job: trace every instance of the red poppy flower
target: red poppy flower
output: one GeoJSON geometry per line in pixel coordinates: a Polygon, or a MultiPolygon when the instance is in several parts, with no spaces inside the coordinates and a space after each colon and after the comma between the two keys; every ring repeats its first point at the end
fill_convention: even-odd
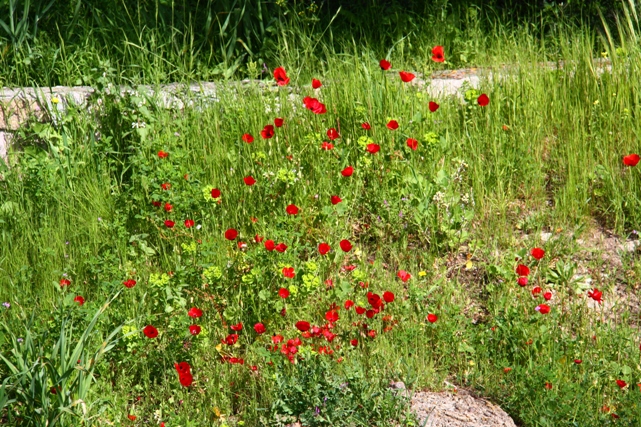
{"type": "Polygon", "coordinates": [[[290,293],[288,289],[284,288],[280,288],[278,292],[279,297],[284,298],[282,299],[286,299],[289,297],[290,293]]]}
{"type": "Polygon", "coordinates": [[[295,276],[294,268],[292,267],[286,267],[282,269],[282,273],[284,277],[289,278],[294,278],[295,276]]]}
{"type": "Polygon", "coordinates": [[[352,339],[351,341],[350,339],[350,344],[354,347],[358,346],[358,339],[352,339]]]}
{"type": "Polygon", "coordinates": [[[171,184],[169,183],[165,183],[161,184],[161,186],[162,190],[166,190],[165,191],[170,189],[171,188],[171,184]]]}
{"type": "Polygon", "coordinates": [[[544,256],[545,255],[545,251],[543,249],[536,247],[538,248],[533,248],[531,251],[531,256],[537,260],[541,260],[544,256]]]}
{"type": "Polygon", "coordinates": [[[339,318],[339,316],[336,310],[330,310],[325,313],[325,318],[328,322],[335,323],[339,318]]]}
{"type": "Polygon", "coordinates": [[[59,281],[59,283],[61,288],[65,288],[63,287],[68,286],[71,284],[70,280],[64,278],[59,281]]]}
{"type": "Polygon", "coordinates": [[[191,386],[193,382],[193,378],[192,374],[188,373],[183,373],[185,374],[179,374],[179,380],[181,384],[185,387],[187,387],[191,386]]]}
{"type": "Polygon", "coordinates": [[[284,243],[280,243],[275,246],[275,250],[281,253],[284,253],[286,251],[287,247],[284,243]]]}
{"type": "Polygon", "coordinates": [[[290,80],[287,76],[285,69],[282,66],[275,69],[273,74],[278,86],[283,86],[287,85],[290,81],[290,80]]]}
{"type": "Polygon", "coordinates": [[[408,138],[406,142],[407,146],[414,151],[417,150],[418,146],[418,142],[416,139],[408,138]]]}
{"type": "Polygon", "coordinates": [[[310,325],[308,322],[304,321],[298,321],[295,325],[295,326],[299,331],[304,332],[309,330],[310,329],[310,325]]]}
{"type": "Polygon", "coordinates": [[[341,202],[342,202],[342,200],[339,196],[335,195],[332,195],[330,198],[332,204],[335,205],[341,202]]]}
{"type": "Polygon", "coordinates": [[[537,311],[542,314],[547,314],[550,312],[550,308],[548,305],[544,304],[540,304],[534,309],[537,311]]]}
{"type": "Polygon", "coordinates": [[[361,315],[365,313],[366,311],[366,309],[360,306],[356,306],[355,309],[357,313],[357,314],[361,315]]]}
{"type": "Polygon", "coordinates": [[[327,131],[327,135],[330,140],[334,140],[339,138],[340,136],[336,129],[335,128],[331,128],[327,131]]]}
{"type": "Polygon", "coordinates": [[[215,199],[219,198],[221,195],[221,191],[217,188],[213,188],[211,191],[211,197],[215,199]]]}
{"type": "Polygon", "coordinates": [[[129,414],[128,417],[129,420],[134,421],[138,418],[135,415],[129,414]]]}
{"type": "Polygon", "coordinates": [[[365,122],[361,124],[361,127],[365,130],[369,130],[371,129],[371,125],[367,122],[365,122]]]}
{"type": "Polygon", "coordinates": [[[367,333],[368,337],[372,338],[372,339],[376,337],[377,334],[376,330],[369,330],[367,333]]]}
{"type": "Polygon", "coordinates": [[[284,119],[282,118],[275,118],[274,121],[275,126],[279,128],[283,126],[284,123],[284,119]]]}
{"type": "Polygon", "coordinates": [[[434,113],[435,112],[438,110],[439,106],[436,102],[430,101],[428,105],[430,112],[434,113]]]}
{"type": "Polygon", "coordinates": [[[438,316],[434,314],[430,313],[427,317],[428,322],[433,323],[434,323],[438,320],[438,316]]]}
{"type": "Polygon", "coordinates": [[[230,334],[224,339],[224,343],[231,346],[235,344],[238,340],[238,334],[230,334]]]}
{"type": "Polygon", "coordinates": [[[432,60],[436,62],[440,62],[441,63],[445,61],[444,54],[444,50],[443,46],[435,46],[432,50],[432,60]]]}
{"type": "Polygon", "coordinates": [[[273,137],[275,133],[273,125],[266,125],[260,133],[262,138],[265,139],[269,139],[273,137]]]}
{"type": "Polygon", "coordinates": [[[341,248],[344,252],[348,252],[352,249],[352,245],[349,240],[343,239],[345,240],[341,240],[339,244],[341,248]]]}
{"type": "Polygon", "coordinates": [[[385,71],[390,69],[391,67],[391,63],[388,61],[384,59],[382,59],[379,61],[379,65],[381,69],[385,71]]]}
{"type": "Polygon", "coordinates": [[[401,71],[400,70],[399,74],[402,81],[406,83],[412,81],[415,77],[415,75],[409,72],[401,71]]]}
{"type": "Polygon", "coordinates": [[[264,239],[265,238],[259,235],[257,233],[254,238],[254,241],[257,243],[261,243],[264,239]]]}
{"type": "Polygon", "coordinates": [[[623,380],[617,379],[616,382],[617,385],[622,389],[626,387],[627,385],[627,383],[623,380]]]}
{"type": "Polygon", "coordinates": [[[224,235],[226,239],[232,241],[236,239],[238,235],[238,231],[232,228],[227,230],[226,230],[224,235]]]}
{"type": "Polygon", "coordinates": [[[176,363],[174,364],[176,371],[180,374],[191,373],[191,368],[188,362],[179,362],[181,363],[176,363]]]}
{"type": "Polygon", "coordinates": [[[161,206],[161,202],[159,201],[152,201],[152,205],[156,207],[160,207],[161,206]]]}
{"type": "Polygon", "coordinates": [[[261,323],[257,323],[254,325],[254,329],[256,333],[260,335],[264,333],[266,330],[265,326],[261,323]]]}
{"type": "Polygon", "coordinates": [[[194,226],[195,222],[193,220],[189,219],[186,219],[184,223],[186,228],[190,228],[194,226]]]}
{"type": "Polygon", "coordinates": [[[254,137],[250,134],[248,133],[246,133],[242,135],[242,140],[247,143],[251,143],[254,141],[254,137]]]}
{"type": "Polygon", "coordinates": [[[165,220],[164,223],[165,226],[169,228],[173,228],[175,224],[175,222],[171,220],[165,220]]]}
{"type": "Polygon", "coordinates": [[[309,97],[304,97],[303,102],[304,106],[311,111],[316,114],[325,114],[326,112],[326,106],[317,100],[317,99],[309,97]]]}
{"type": "Polygon", "coordinates": [[[341,171],[342,176],[347,177],[353,176],[352,175],[355,169],[351,166],[349,166],[347,167],[341,171]]]}
{"type": "Polygon", "coordinates": [[[528,277],[522,276],[520,277],[518,277],[517,282],[519,286],[523,287],[527,286],[528,282],[528,277]]]}
{"type": "Polygon", "coordinates": [[[136,281],[132,279],[129,279],[125,281],[124,280],[123,285],[128,288],[133,288],[136,284],[137,283],[136,281]]]}
{"type": "Polygon", "coordinates": [[[547,301],[551,300],[552,296],[552,293],[549,291],[548,291],[543,294],[544,299],[547,301]]]}
{"type": "Polygon", "coordinates": [[[367,151],[372,154],[376,154],[379,150],[380,152],[380,146],[377,144],[372,143],[367,145],[367,151]]]}
{"type": "Polygon", "coordinates": [[[397,121],[395,120],[391,120],[386,124],[387,128],[391,130],[395,130],[398,129],[399,125],[397,121]]]}
{"type": "Polygon", "coordinates": [[[554,387],[553,386],[551,383],[547,382],[545,382],[545,388],[549,390],[550,390],[554,387]]]}
{"type": "Polygon", "coordinates": [[[312,79],[312,87],[313,89],[317,89],[321,87],[322,85],[321,81],[316,79],[312,79]]]}
{"type": "Polygon", "coordinates": [[[170,203],[166,202],[164,206],[164,210],[167,212],[172,212],[170,211],[174,208],[173,207],[170,203]]]}
{"type": "Polygon", "coordinates": [[[168,157],[168,153],[164,151],[160,150],[158,153],[158,157],[160,158],[164,158],[168,157]]]}
{"type": "Polygon", "coordinates": [[[582,360],[580,359],[574,359],[574,363],[578,365],[582,363],[582,360]]]}
{"type": "Polygon", "coordinates": [[[275,344],[277,344],[283,341],[284,339],[282,335],[275,335],[271,337],[272,342],[275,344]]]}
{"type": "Polygon", "coordinates": [[[196,307],[193,307],[188,310],[188,316],[194,318],[199,318],[202,316],[203,312],[202,310],[196,307]]]}
{"type": "Polygon", "coordinates": [[[602,297],[603,293],[596,288],[594,290],[588,291],[588,297],[592,298],[595,301],[599,303],[603,302],[602,301],[602,297]]]}
{"type": "Polygon", "coordinates": [[[519,264],[515,270],[517,275],[522,276],[528,276],[530,272],[529,268],[527,266],[520,264],[519,264]]]}
{"type": "Polygon", "coordinates": [[[85,303],[85,299],[81,296],[77,296],[74,298],[74,302],[78,303],[79,306],[81,306],[85,303]]]}
{"type": "Polygon", "coordinates": [[[355,303],[351,300],[346,300],[345,304],[344,305],[345,309],[348,310],[352,307],[353,307],[355,303]]]}
{"type": "Polygon", "coordinates": [[[297,215],[299,211],[298,207],[296,205],[292,204],[291,204],[287,206],[286,209],[287,214],[292,215],[297,215]]]}
{"type": "Polygon", "coordinates": [[[407,282],[411,277],[411,274],[404,270],[401,270],[397,272],[397,277],[399,277],[403,282],[407,282]]]}
{"type": "Polygon", "coordinates": [[[393,293],[389,291],[385,291],[383,294],[383,298],[386,303],[390,303],[394,301],[395,297],[394,293],[393,293]]]}
{"type": "Polygon", "coordinates": [[[488,105],[490,100],[489,101],[489,97],[485,94],[481,94],[478,98],[477,101],[479,106],[484,107],[488,105]]]}
{"type": "Polygon", "coordinates": [[[201,332],[201,327],[198,325],[191,325],[190,324],[189,329],[190,334],[195,336],[200,334],[201,332]]]}
{"type": "Polygon", "coordinates": [[[256,182],[256,181],[252,176],[248,176],[243,179],[244,183],[248,186],[251,186],[255,184],[256,182]]]}
{"type": "Polygon", "coordinates": [[[637,154],[631,154],[623,157],[623,162],[625,166],[628,166],[633,167],[637,165],[641,159],[641,157],[637,154]]]}
{"type": "Polygon", "coordinates": [[[275,247],[275,242],[272,240],[266,240],[264,244],[265,249],[269,251],[273,251],[275,247]]]}
{"type": "Polygon", "coordinates": [[[327,143],[329,142],[324,141],[321,146],[321,149],[324,150],[328,151],[333,149],[334,147],[335,146],[331,143],[327,143]]]}
{"type": "Polygon", "coordinates": [[[374,309],[378,309],[382,307],[382,302],[381,297],[377,294],[368,291],[367,296],[368,302],[374,309]]]}
{"type": "Polygon", "coordinates": [[[156,338],[158,335],[158,331],[155,327],[151,325],[147,325],[144,329],[143,327],[143,332],[146,337],[150,339],[156,338]]]}
{"type": "Polygon", "coordinates": [[[537,286],[532,289],[532,295],[535,297],[537,297],[542,291],[541,287],[537,286]]]}
{"type": "Polygon", "coordinates": [[[322,243],[318,245],[318,250],[321,255],[323,255],[327,254],[330,250],[330,245],[326,243],[322,243]]]}

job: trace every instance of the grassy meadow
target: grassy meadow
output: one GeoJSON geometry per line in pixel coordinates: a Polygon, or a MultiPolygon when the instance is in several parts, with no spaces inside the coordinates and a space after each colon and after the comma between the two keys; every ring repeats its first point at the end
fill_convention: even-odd
{"type": "MultiPolygon", "coordinates": [[[[406,399],[389,389],[389,381],[402,381],[412,390],[470,389],[504,407],[519,426],[641,426],[640,265],[638,252],[605,245],[602,239],[615,234],[621,241],[637,241],[641,212],[641,172],[631,156],[640,150],[641,60],[634,15],[610,33],[562,25],[550,39],[531,29],[509,31],[466,26],[466,48],[434,38],[400,40],[386,50],[343,43],[339,50],[296,33],[278,35],[283,55],[266,64],[265,85],[226,80],[212,97],[187,96],[185,109],[162,107],[158,99],[139,90],[116,96],[109,86],[123,81],[107,74],[98,78],[90,108],[69,106],[63,113],[53,108],[48,123],[29,122],[16,133],[8,165],[1,170],[0,195],[0,424],[9,426],[146,425],[183,426],[283,426],[299,420],[306,426],[419,426],[406,399]],[[460,64],[464,54],[476,65],[519,64],[506,75],[483,80],[479,89],[464,88],[459,97],[430,98],[423,87],[401,81],[399,70],[424,75],[460,64]],[[591,59],[609,57],[612,69],[600,74],[591,59]],[[432,60],[432,47],[444,44],[446,64],[432,60]],[[547,59],[566,61],[562,69],[549,69],[536,64],[547,59]],[[272,75],[281,65],[290,81],[278,86],[272,75]],[[378,65],[383,57],[392,63],[387,72],[378,65]]],[[[148,58],[140,58],[141,66],[156,70],[148,58]]],[[[262,65],[247,65],[258,77],[262,65]]]]}

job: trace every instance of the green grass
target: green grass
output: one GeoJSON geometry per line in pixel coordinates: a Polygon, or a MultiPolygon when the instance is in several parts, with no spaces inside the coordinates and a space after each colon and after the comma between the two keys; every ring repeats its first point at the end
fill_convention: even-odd
{"type": "MultiPolygon", "coordinates": [[[[445,389],[444,381],[472,389],[502,405],[521,426],[567,426],[638,425],[641,419],[638,306],[640,265],[636,254],[623,254],[620,265],[607,263],[585,242],[586,233],[603,226],[625,237],[639,227],[639,169],[622,166],[622,156],[638,151],[639,82],[640,54],[633,44],[618,52],[589,33],[565,27],[555,44],[569,65],[555,72],[533,66],[545,58],[546,46],[530,33],[479,35],[470,42],[487,64],[518,62],[521,70],[506,80],[483,81],[480,91],[466,93],[467,101],[439,98],[440,110],[430,114],[426,94],[377,68],[383,53],[344,44],[339,55],[324,44],[323,63],[309,67],[311,46],[284,46],[282,59],[292,80],[288,87],[265,90],[256,86],[222,85],[217,100],[198,100],[184,111],[163,109],[144,95],[118,97],[99,92],[102,108],[90,112],[72,108],[54,123],[28,125],[18,133],[18,147],[0,185],[0,300],[12,303],[0,316],[9,329],[0,335],[1,354],[11,360],[26,349],[11,338],[26,337],[25,325],[44,355],[62,335],[62,325],[75,325],[69,334],[77,340],[106,299],[122,291],[99,318],[85,348],[98,348],[111,331],[124,324],[117,343],[94,367],[95,382],[86,393],[87,413],[77,406],[57,420],[63,425],[78,425],[75,415],[93,424],[242,425],[283,424],[299,416],[309,425],[415,425],[404,403],[385,388],[389,380],[402,380],[413,389],[445,389]],[[323,326],[329,305],[351,299],[369,308],[363,283],[373,292],[393,291],[397,298],[371,320],[341,307],[331,343],[322,338],[303,339],[295,364],[268,348],[270,335],[301,336],[293,324],[300,319],[323,326]],[[553,292],[550,314],[540,315],[530,291],[536,285],[553,292]],[[597,76],[591,68],[591,57],[605,49],[613,60],[612,72],[597,76]],[[195,380],[190,388],[181,387],[173,363],[189,361],[195,380]],[[515,257],[531,267],[530,283],[525,289],[516,285],[515,257]],[[328,114],[318,116],[301,106],[304,95],[321,98],[328,114]],[[253,240],[256,234],[288,245],[286,253],[269,252],[253,240]],[[260,130],[278,116],[286,120],[273,139],[262,140],[260,130]],[[245,325],[235,346],[219,344],[237,321],[245,325]],[[319,149],[330,126],[341,132],[332,152],[319,149]],[[605,291],[601,308],[588,308],[587,287],[605,291]],[[248,247],[242,251],[222,235],[234,227],[248,247]],[[157,327],[161,335],[152,341],[139,332],[148,323],[157,327]],[[204,309],[204,317],[192,320],[185,314],[192,305],[204,309]],[[354,322],[366,322],[378,335],[369,339],[354,322]],[[536,245],[547,251],[538,263],[527,254],[536,245]],[[350,239],[355,248],[347,255],[338,248],[341,239],[350,239]],[[294,286],[286,303],[276,295],[281,286],[294,286]],[[332,356],[314,353],[309,343],[332,348],[332,356]],[[328,242],[334,251],[321,257],[316,249],[320,242],[328,242]],[[242,357],[245,365],[222,363],[223,356],[242,357]],[[316,95],[309,85],[313,76],[325,84],[316,95]],[[475,104],[480,92],[491,97],[487,108],[475,104]],[[295,218],[284,213],[292,202],[302,210],[295,218]],[[260,320],[268,330],[258,337],[251,327],[260,320]],[[406,284],[395,276],[401,268],[413,276],[406,284]],[[417,152],[405,146],[408,136],[420,141],[417,152]],[[220,204],[208,195],[210,188],[222,189],[220,204]],[[371,156],[363,146],[378,143],[382,151],[371,156]],[[295,279],[284,279],[281,269],[295,267],[295,279]],[[339,174],[347,164],[356,168],[350,179],[339,174]],[[200,336],[189,336],[190,324],[203,326],[200,336]],[[577,268],[584,278],[575,280],[564,265],[577,268]],[[395,132],[384,126],[392,117],[401,124],[395,132]],[[257,139],[250,145],[240,139],[247,131],[257,139]],[[250,188],[242,180],[250,174],[258,183],[250,188]],[[436,324],[425,321],[428,312],[439,315],[436,324]],[[183,221],[189,218],[202,227],[185,228],[183,221]],[[72,299],[78,294],[87,300],[80,308],[72,299]],[[129,278],[138,282],[129,290],[121,283],[129,278]],[[330,195],[340,195],[342,203],[332,206],[330,195]],[[554,237],[543,243],[540,233],[549,231],[554,237]],[[63,276],[72,280],[68,288],[59,287],[63,276]],[[162,224],[166,218],[176,221],[173,230],[162,224]],[[156,156],[159,149],[170,153],[164,160],[156,156]],[[616,380],[624,380],[630,385],[621,391],[616,380]],[[373,126],[369,132],[360,127],[365,120],[373,126]]],[[[38,373],[40,395],[27,397],[16,392],[27,388],[3,364],[0,377],[9,385],[0,395],[22,400],[3,409],[1,421],[8,425],[45,425],[39,405],[55,418],[54,395],[46,393],[56,375],[38,373]]],[[[400,42],[389,55],[395,68],[427,73],[434,69],[425,42],[422,55],[409,55],[400,42]]],[[[163,66],[141,56],[140,65],[150,70],[163,66]]],[[[69,366],[69,357],[60,355],[51,366],[69,366]]],[[[66,390],[73,394],[75,376],[69,376],[66,390]]],[[[65,66],[83,68],[71,58],[65,66]]],[[[462,53],[449,47],[447,57],[462,53]]]]}

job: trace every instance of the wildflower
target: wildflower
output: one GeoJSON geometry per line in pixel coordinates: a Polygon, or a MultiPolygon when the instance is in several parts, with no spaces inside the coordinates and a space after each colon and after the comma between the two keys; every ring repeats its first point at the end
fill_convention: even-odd
{"type": "Polygon", "coordinates": [[[418,142],[417,140],[412,138],[408,138],[406,142],[407,146],[414,151],[416,151],[418,147],[418,142]]]}
{"type": "Polygon", "coordinates": [[[353,307],[355,303],[351,300],[346,300],[344,304],[344,308],[347,310],[348,310],[352,307],[353,307]]]}
{"type": "Polygon", "coordinates": [[[166,158],[168,157],[168,153],[164,151],[160,150],[158,153],[158,157],[161,158],[166,158]]]}
{"type": "Polygon", "coordinates": [[[478,105],[482,107],[484,107],[488,105],[490,100],[489,101],[489,97],[486,94],[482,94],[478,97],[477,101],[478,105]]]}
{"type": "Polygon", "coordinates": [[[341,248],[344,252],[349,252],[352,248],[352,244],[348,241],[350,240],[343,239],[345,240],[341,240],[339,244],[341,248]]]}
{"type": "Polygon", "coordinates": [[[327,131],[327,135],[330,140],[334,140],[340,138],[340,136],[335,128],[331,128],[327,131]]]}
{"type": "Polygon", "coordinates": [[[290,293],[288,289],[284,288],[280,288],[278,292],[279,297],[284,298],[282,299],[286,299],[289,297],[290,293]]]}
{"type": "Polygon", "coordinates": [[[195,224],[194,220],[188,219],[186,220],[185,220],[184,224],[186,228],[190,228],[194,226],[195,224]]]}
{"type": "Polygon", "coordinates": [[[85,303],[85,299],[81,296],[77,296],[74,298],[74,302],[78,303],[79,306],[81,306],[85,303]]]}
{"type": "Polygon", "coordinates": [[[618,379],[617,378],[616,383],[619,387],[621,389],[625,388],[628,384],[625,381],[618,379]]]}
{"type": "Polygon", "coordinates": [[[290,80],[287,76],[285,69],[283,67],[279,67],[275,69],[273,74],[278,86],[283,86],[287,85],[290,81],[290,80]]]}
{"type": "Polygon", "coordinates": [[[201,327],[198,325],[191,325],[190,324],[189,329],[190,334],[195,336],[200,334],[201,332],[201,327]]]}
{"type": "Polygon", "coordinates": [[[312,88],[315,89],[319,89],[322,85],[321,81],[316,79],[312,79],[312,88]]]}
{"type": "Polygon", "coordinates": [[[536,247],[538,248],[533,248],[531,251],[531,256],[537,260],[541,260],[544,256],[545,255],[545,251],[543,249],[536,247]]]}
{"type": "Polygon", "coordinates": [[[272,240],[266,240],[264,244],[265,249],[269,251],[273,251],[275,247],[275,242],[272,240]]]}
{"type": "Polygon", "coordinates": [[[444,54],[444,50],[443,46],[435,46],[432,50],[432,59],[433,61],[441,63],[445,61],[444,54]]]}
{"type": "Polygon", "coordinates": [[[353,174],[354,170],[352,166],[347,166],[346,168],[341,171],[342,176],[346,177],[350,177],[353,174]]]}
{"type": "Polygon", "coordinates": [[[533,288],[531,292],[534,297],[537,297],[542,291],[541,287],[537,286],[533,288]]]}
{"type": "Polygon", "coordinates": [[[254,329],[257,334],[262,335],[266,330],[265,326],[261,323],[257,323],[254,325],[254,329]]]}
{"type": "Polygon", "coordinates": [[[246,133],[242,135],[242,140],[247,143],[251,143],[254,141],[254,137],[250,134],[248,133],[246,133]]]}
{"type": "Polygon", "coordinates": [[[161,188],[166,191],[170,189],[171,188],[171,184],[169,183],[163,183],[162,185],[161,183],[161,188]]]}
{"type": "Polygon", "coordinates": [[[411,274],[404,270],[401,270],[397,272],[397,277],[401,279],[403,282],[407,282],[411,277],[411,274]]]}
{"type": "Polygon", "coordinates": [[[223,343],[228,345],[231,346],[235,344],[238,340],[238,334],[229,334],[223,341],[223,343]]]}
{"type": "Polygon", "coordinates": [[[367,145],[367,151],[372,154],[376,154],[379,150],[380,152],[380,146],[377,144],[372,143],[367,145]]]}
{"type": "Polygon", "coordinates": [[[295,325],[295,326],[299,331],[304,332],[308,331],[310,329],[310,325],[308,322],[304,321],[298,321],[295,325]]]}
{"type": "Polygon", "coordinates": [[[334,205],[338,204],[338,203],[342,202],[342,200],[339,196],[335,195],[332,195],[330,198],[331,203],[334,205]]]}
{"type": "Polygon", "coordinates": [[[415,75],[409,72],[401,71],[399,73],[402,82],[408,83],[406,82],[411,82],[415,77],[415,75]]]}
{"type": "Polygon", "coordinates": [[[169,228],[173,228],[175,224],[175,222],[171,220],[165,220],[164,223],[165,226],[169,228]]]}
{"type": "Polygon", "coordinates": [[[326,112],[326,106],[317,100],[317,99],[309,97],[304,97],[303,102],[304,106],[311,111],[316,114],[325,114],[326,112]]]}
{"type": "Polygon", "coordinates": [[[352,339],[351,341],[350,339],[350,344],[354,347],[358,346],[358,340],[356,339],[352,339]]]}
{"type": "Polygon", "coordinates": [[[124,280],[123,285],[128,288],[133,288],[136,284],[137,283],[136,281],[132,279],[129,279],[125,281],[124,280]]]}
{"type": "Polygon", "coordinates": [[[517,279],[518,286],[525,287],[528,283],[528,278],[524,276],[522,276],[517,279]]]}
{"type": "Polygon", "coordinates": [[[283,126],[284,123],[284,119],[282,118],[275,118],[274,121],[275,126],[279,128],[283,126]]]}
{"type": "Polygon", "coordinates": [[[382,59],[379,61],[379,65],[381,69],[385,71],[390,69],[391,67],[391,63],[388,61],[384,59],[382,59]]]}
{"type": "Polygon", "coordinates": [[[543,294],[544,299],[547,301],[551,300],[552,296],[552,293],[549,291],[548,291],[543,294]]]}
{"type": "Polygon", "coordinates": [[[334,147],[335,146],[331,143],[327,143],[329,142],[324,141],[321,146],[321,149],[327,151],[332,150],[334,147]]]}
{"type": "Polygon", "coordinates": [[[365,122],[361,124],[362,129],[366,130],[370,130],[371,129],[371,125],[367,122],[365,122]]]}
{"type": "Polygon", "coordinates": [[[170,203],[166,202],[164,206],[164,210],[167,212],[172,212],[170,211],[174,208],[173,207],[170,203]]]}
{"type": "Polygon", "coordinates": [[[63,288],[70,285],[71,283],[69,279],[64,278],[59,281],[59,283],[61,288],[63,288]]]}
{"type": "Polygon", "coordinates": [[[274,249],[278,252],[282,253],[286,251],[287,247],[284,243],[280,243],[276,245],[274,249]]]}
{"type": "Polygon", "coordinates": [[[394,293],[393,293],[389,291],[385,291],[383,294],[383,298],[386,303],[390,303],[394,301],[395,297],[394,293]]]}
{"type": "Polygon", "coordinates": [[[224,235],[225,237],[225,239],[232,241],[236,239],[238,235],[238,231],[232,228],[226,230],[224,235]]]}
{"type": "Polygon", "coordinates": [[[391,130],[395,130],[398,129],[399,125],[397,121],[395,120],[391,120],[386,124],[387,128],[391,130]]]}
{"type": "Polygon", "coordinates": [[[530,272],[529,268],[526,266],[522,264],[519,264],[516,269],[516,274],[519,276],[528,276],[530,272]]]}
{"type": "Polygon", "coordinates": [[[434,323],[438,320],[438,316],[434,314],[431,313],[427,315],[427,318],[428,322],[433,323],[434,323]]]}
{"type": "Polygon", "coordinates": [[[603,293],[596,288],[594,290],[588,291],[588,297],[592,298],[595,301],[599,303],[603,302],[602,301],[602,295],[603,293]]]}
{"type": "Polygon", "coordinates": [[[331,249],[329,244],[325,243],[321,243],[318,247],[318,250],[321,255],[323,255],[327,254],[330,250],[331,249]]]}
{"type": "Polygon", "coordinates": [[[188,316],[194,318],[199,318],[202,316],[203,312],[202,310],[196,307],[193,307],[188,310],[188,316]]]}
{"type": "Polygon", "coordinates": [[[156,338],[158,335],[158,331],[155,327],[151,325],[147,325],[144,329],[143,327],[143,332],[146,337],[150,339],[156,338]]]}
{"type": "Polygon", "coordinates": [[[544,304],[539,304],[535,309],[535,310],[544,315],[549,313],[550,312],[550,308],[548,305],[544,304]]]}
{"type": "Polygon", "coordinates": [[[626,167],[627,166],[633,167],[637,165],[641,159],[641,157],[637,154],[629,154],[631,155],[624,156],[623,159],[623,163],[626,167]]]}
{"type": "Polygon", "coordinates": [[[437,111],[439,107],[439,104],[435,103],[437,102],[430,101],[428,105],[429,110],[433,113],[437,111]]]}
{"type": "Polygon", "coordinates": [[[292,215],[297,215],[299,211],[298,207],[296,205],[292,204],[291,204],[287,206],[286,209],[287,214],[292,215]]]}
{"type": "Polygon", "coordinates": [[[294,278],[295,276],[294,268],[292,267],[286,267],[282,269],[282,273],[284,277],[289,278],[294,278]]]}
{"type": "Polygon", "coordinates": [[[269,139],[273,137],[275,133],[274,130],[274,126],[272,125],[266,125],[260,133],[262,138],[265,139],[269,139]]]}

